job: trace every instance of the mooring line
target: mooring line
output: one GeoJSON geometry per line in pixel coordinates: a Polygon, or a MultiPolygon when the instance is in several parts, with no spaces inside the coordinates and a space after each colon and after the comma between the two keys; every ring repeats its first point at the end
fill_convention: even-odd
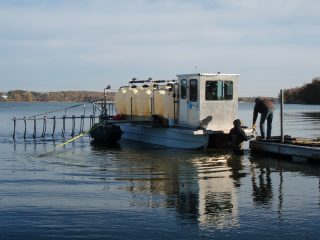
{"type": "Polygon", "coordinates": [[[56,150],[56,148],[57,148],[61,147],[78,139],[88,134],[95,129],[103,125],[101,124],[97,124],[97,125],[82,133],[75,137],[74,137],[71,139],[56,146],[52,149],[44,153],[34,156],[35,158],[40,157],[46,156],[48,154],[56,150]]]}
{"type": "Polygon", "coordinates": [[[85,103],[80,103],[82,104],[79,104],[68,107],[61,109],[59,109],[55,110],[42,113],[41,113],[27,117],[28,119],[32,119],[39,116],[46,115],[57,112],[61,111],[65,111],[69,109],[81,106],[85,105],[83,104],[85,103]]]}

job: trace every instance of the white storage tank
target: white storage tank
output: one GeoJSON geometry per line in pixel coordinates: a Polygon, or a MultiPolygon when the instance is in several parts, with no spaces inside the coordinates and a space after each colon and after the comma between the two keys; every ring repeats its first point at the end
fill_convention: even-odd
{"type": "Polygon", "coordinates": [[[127,114],[127,106],[125,100],[126,102],[126,96],[128,93],[128,88],[126,87],[121,87],[116,94],[115,99],[115,105],[117,113],[118,114],[124,115],[127,114]]]}
{"type": "Polygon", "coordinates": [[[165,90],[155,90],[154,93],[154,114],[161,116],[165,115],[164,114],[164,104],[163,99],[165,94],[166,94],[165,90]]]}
{"type": "Polygon", "coordinates": [[[131,111],[134,115],[137,111],[136,105],[132,104],[132,111],[131,108],[131,99],[135,99],[136,95],[137,95],[138,91],[136,88],[126,87],[121,87],[116,94],[115,99],[115,105],[117,112],[117,114],[126,115],[131,115],[131,111]]]}
{"type": "Polygon", "coordinates": [[[135,111],[134,110],[133,115],[140,116],[151,116],[151,112],[152,94],[152,90],[149,88],[151,87],[138,87],[136,88],[137,92],[134,96],[132,104],[133,104],[135,111]]]}
{"type": "Polygon", "coordinates": [[[174,101],[172,87],[164,85],[161,85],[156,88],[149,86],[121,87],[116,94],[115,99],[115,103],[116,109],[118,114],[131,116],[130,115],[141,117],[151,117],[151,115],[157,115],[164,118],[169,119],[173,119],[175,115],[174,112],[174,101]]]}

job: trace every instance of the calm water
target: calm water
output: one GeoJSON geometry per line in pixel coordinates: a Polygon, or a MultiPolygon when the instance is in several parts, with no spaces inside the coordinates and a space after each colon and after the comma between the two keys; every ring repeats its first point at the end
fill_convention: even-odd
{"type": "MultiPolygon", "coordinates": [[[[92,145],[88,136],[61,147],[53,148],[70,138],[70,123],[68,127],[68,134],[64,140],[61,136],[61,122],[57,127],[54,141],[51,137],[52,123],[48,121],[46,139],[41,138],[42,128],[41,120],[37,124],[38,139],[32,140],[33,122],[28,123],[27,139],[23,140],[24,122],[18,123],[16,142],[12,138],[13,124],[10,120],[13,116],[22,117],[63,108],[73,104],[59,103],[0,103],[0,239],[214,239],[318,239],[320,232],[320,165],[305,165],[264,157],[251,156],[248,149],[243,157],[233,156],[229,151],[182,151],[121,140],[119,145],[114,147],[96,146],[92,145]]],[[[320,106],[285,105],[285,134],[313,138],[320,137],[320,106]]],[[[239,116],[247,126],[251,124],[253,106],[249,104],[240,104],[239,116]]],[[[279,134],[279,119],[276,111],[273,135],[279,134]]],[[[83,107],[66,111],[68,115],[85,113],[83,107]]],[[[86,114],[90,114],[91,107],[86,105],[86,114]]],[[[59,116],[64,113],[54,113],[59,116]]]]}

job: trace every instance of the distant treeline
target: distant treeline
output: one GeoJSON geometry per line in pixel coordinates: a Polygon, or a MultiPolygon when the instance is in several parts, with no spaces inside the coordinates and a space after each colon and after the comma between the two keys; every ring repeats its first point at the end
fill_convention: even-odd
{"type": "MultiPolygon", "coordinates": [[[[257,98],[257,96],[255,97],[240,97],[238,98],[239,102],[243,102],[254,103],[256,98],[257,98]]],[[[276,103],[280,100],[277,98],[269,97],[259,96],[260,98],[264,98],[272,100],[275,104],[276,103]]]]}
{"type": "MultiPolygon", "coordinates": [[[[84,102],[89,102],[93,101],[102,100],[104,96],[103,92],[85,91],[70,91],[48,92],[39,92],[29,91],[17,90],[13,90],[5,93],[0,93],[1,99],[7,101],[42,101],[46,102],[53,101],[61,101],[84,102]]],[[[107,92],[107,100],[113,100],[115,95],[116,94],[112,92],[107,92]]]]}
{"type": "Polygon", "coordinates": [[[239,102],[255,102],[255,98],[257,97],[240,97],[238,98],[239,102]]]}
{"type": "Polygon", "coordinates": [[[295,103],[316,104],[320,104],[320,77],[317,77],[313,79],[311,83],[305,84],[301,87],[298,87],[284,90],[284,102],[287,103],[295,103]]]}
{"type": "MultiPolygon", "coordinates": [[[[48,92],[39,92],[31,91],[17,90],[13,90],[5,93],[0,91],[0,101],[37,101],[42,102],[40,101],[46,102],[53,101],[64,102],[68,101],[73,102],[89,102],[93,101],[102,100],[104,96],[103,92],[85,91],[70,91],[48,92]]],[[[254,102],[256,97],[239,97],[239,102],[254,102]]],[[[115,96],[115,92],[107,92],[107,100],[109,101],[114,100],[115,96]]],[[[276,103],[277,99],[269,97],[276,103]]]]}

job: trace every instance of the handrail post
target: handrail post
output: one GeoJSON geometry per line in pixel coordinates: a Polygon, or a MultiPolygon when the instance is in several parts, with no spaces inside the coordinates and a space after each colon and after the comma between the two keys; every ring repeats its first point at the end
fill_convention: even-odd
{"type": "Polygon", "coordinates": [[[71,136],[73,137],[74,136],[75,128],[75,115],[72,115],[72,127],[71,136]]]}
{"type": "Polygon", "coordinates": [[[95,111],[96,113],[96,106],[94,102],[93,105],[92,114],[93,112],[93,117],[94,119],[96,115],[95,111]]]}
{"type": "Polygon", "coordinates": [[[36,138],[36,116],[34,116],[34,129],[33,138],[36,138]]]}
{"type": "Polygon", "coordinates": [[[46,131],[46,116],[44,116],[43,119],[43,126],[42,137],[45,137],[46,131]]]}
{"type": "Polygon", "coordinates": [[[63,124],[61,136],[64,137],[65,133],[65,121],[66,115],[63,115],[62,120],[63,118],[63,124]]]}
{"type": "Polygon", "coordinates": [[[94,119],[93,115],[90,115],[90,123],[89,128],[91,129],[93,126],[93,117],[94,119]]]}
{"type": "Polygon", "coordinates": [[[132,111],[133,103],[133,99],[131,96],[131,107],[130,112],[131,110],[130,116],[130,120],[132,123],[133,115],[132,117],[133,113],[133,109],[132,111]]]}
{"type": "Polygon", "coordinates": [[[53,127],[52,138],[54,138],[55,131],[56,125],[56,116],[53,116],[53,127]]]}
{"type": "Polygon", "coordinates": [[[81,114],[80,123],[80,127],[79,134],[83,133],[84,131],[84,117],[86,116],[82,115],[81,114]]]}

